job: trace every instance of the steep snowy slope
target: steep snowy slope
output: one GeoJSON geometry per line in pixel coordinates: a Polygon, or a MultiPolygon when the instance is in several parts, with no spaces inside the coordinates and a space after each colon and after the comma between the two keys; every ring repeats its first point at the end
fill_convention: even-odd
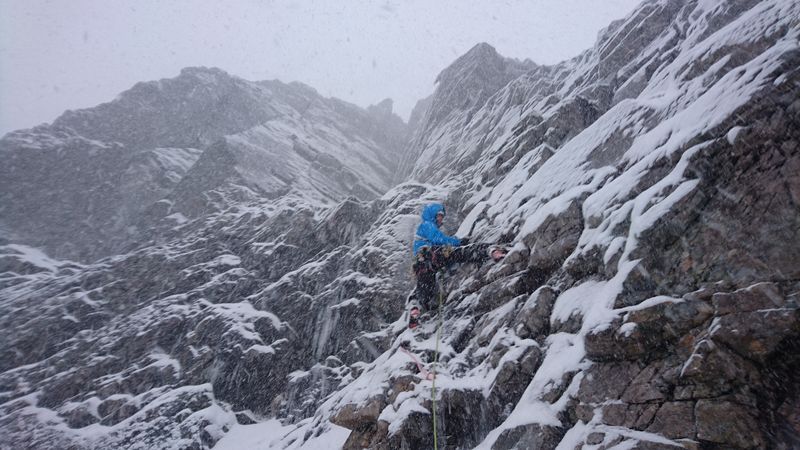
{"type": "MultiPolygon", "coordinates": [[[[425,181],[442,181],[450,211],[459,211],[462,235],[472,230],[480,240],[507,242],[515,251],[499,267],[467,268],[446,275],[448,296],[437,377],[440,445],[456,448],[671,448],[792,448],[797,446],[800,427],[794,412],[799,404],[797,376],[798,322],[800,203],[798,130],[800,107],[800,7],[794,2],[697,2],[647,1],[630,16],[606,30],[593,50],[555,67],[537,67],[499,90],[476,112],[469,106],[414,141],[421,156],[412,174],[425,181]]],[[[409,358],[397,348],[403,339],[412,339],[415,351],[432,362],[435,344],[434,323],[414,337],[405,332],[355,380],[324,402],[314,419],[282,442],[297,445],[304,432],[331,417],[333,422],[354,430],[346,447],[399,448],[432,446],[432,382],[421,379],[409,358]]]]}

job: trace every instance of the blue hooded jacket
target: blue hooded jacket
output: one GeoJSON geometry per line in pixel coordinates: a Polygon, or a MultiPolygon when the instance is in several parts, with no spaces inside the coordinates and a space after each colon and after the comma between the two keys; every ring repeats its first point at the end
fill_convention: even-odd
{"type": "Polygon", "coordinates": [[[444,245],[459,246],[462,242],[458,238],[445,235],[438,227],[436,223],[436,217],[438,213],[444,211],[444,206],[438,203],[434,203],[425,207],[422,213],[422,222],[417,229],[413,248],[414,256],[418,253],[419,249],[425,246],[440,246],[444,245]]]}

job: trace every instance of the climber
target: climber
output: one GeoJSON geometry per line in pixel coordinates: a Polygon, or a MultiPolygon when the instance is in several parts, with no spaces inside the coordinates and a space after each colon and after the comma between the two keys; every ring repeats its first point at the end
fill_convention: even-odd
{"type": "Polygon", "coordinates": [[[417,229],[413,248],[414,262],[412,267],[417,283],[411,298],[416,299],[409,311],[409,328],[416,328],[420,312],[420,306],[427,311],[431,310],[435,304],[436,292],[436,273],[440,270],[456,263],[471,262],[479,262],[489,258],[497,262],[507,255],[505,250],[490,244],[470,244],[470,237],[460,238],[445,235],[440,229],[445,216],[445,207],[437,202],[424,207],[422,214],[422,221],[417,229]]]}

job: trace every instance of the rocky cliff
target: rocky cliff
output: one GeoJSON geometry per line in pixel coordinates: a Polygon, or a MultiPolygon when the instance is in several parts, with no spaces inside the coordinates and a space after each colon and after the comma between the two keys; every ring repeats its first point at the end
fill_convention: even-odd
{"type": "MultiPolygon", "coordinates": [[[[442,72],[436,93],[419,106],[405,161],[359,166],[332,150],[315,154],[323,135],[336,142],[343,126],[324,114],[300,117],[290,114],[233,133],[220,122],[223,138],[206,140],[201,153],[170,139],[159,149],[182,148],[184,168],[137,220],[150,224],[151,234],[133,250],[83,265],[50,258],[9,233],[2,249],[0,443],[7,447],[177,448],[433,448],[434,433],[441,448],[729,449],[796,448],[800,443],[800,312],[800,94],[800,5],[786,0],[727,2],[653,0],[607,28],[591,50],[553,67],[507,60],[483,43],[442,72]],[[408,268],[409,240],[423,204],[442,200],[448,207],[449,232],[506,245],[511,251],[502,263],[461,265],[442,274],[442,310],[414,333],[405,328],[404,301],[413,283],[408,268]],[[361,167],[360,190],[348,190],[326,167],[280,191],[262,161],[281,157],[293,165],[294,153],[342,161],[341,171],[361,167]],[[404,342],[425,371],[436,372],[435,387],[400,345],[404,342]],[[278,125],[295,130],[313,126],[315,133],[285,137],[278,125]],[[390,187],[391,169],[411,174],[402,184],[390,187]]],[[[74,148],[137,145],[111,130],[70,134],[74,148]]],[[[371,148],[386,148],[380,136],[396,136],[375,125],[371,148]]],[[[358,116],[369,120],[386,117],[383,103],[358,116]]],[[[3,140],[25,140],[27,135],[14,133],[3,140]]]]}

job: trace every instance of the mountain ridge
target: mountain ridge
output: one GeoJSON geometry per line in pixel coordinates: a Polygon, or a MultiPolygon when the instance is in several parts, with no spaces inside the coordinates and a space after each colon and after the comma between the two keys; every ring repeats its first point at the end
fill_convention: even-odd
{"type": "Polygon", "coordinates": [[[185,68],[177,78],[140,83],[111,101],[90,109],[66,112],[51,124],[9,133],[0,142],[0,152],[13,162],[2,169],[3,189],[0,206],[7,210],[3,226],[23,243],[38,245],[58,256],[88,261],[154,238],[151,231],[176,226],[173,219],[162,220],[166,216],[194,218],[222,206],[206,198],[206,192],[221,189],[236,197],[307,195],[309,200],[328,204],[351,195],[373,199],[387,190],[406,139],[406,124],[389,110],[378,114],[335,99],[323,99],[314,89],[298,83],[286,84],[277,81],[251,82],[229,75],[218,68],[185,68]],[[267,148],[279,149],[274,157],[261,150],[247,150],[254,146],[248,140],[267,148]],[[187,173],[190,180],[199,180],[188,191],[180,186],[187,173]],[[114,179],[128,179],[125,192],[114,187],[114,179]],[[204,174],[194,175],[196,160],[207,170],[204,174]],[[148,174],[138,184],[132,174],[148,174]],[[248,166],[261,167],[259,174],[251,171],[248,166]],[[161,155],[150,161],[143,154],[161,155]],[[168,161],[179,164],[174,167],[163,166],[168,161]],[[354,159],[345,166],[341,162],[349,157],[354,159]],[[312,178],[317,181],[303,184],[302,180],[312,178]],[[175,199],[174,192],[184,192],[183,196],[175,199]],[[225,148],[226,157],[221,157],[220,149],[225,148]],[[65,230],[64,223],[76,225],[65,230]]]}

